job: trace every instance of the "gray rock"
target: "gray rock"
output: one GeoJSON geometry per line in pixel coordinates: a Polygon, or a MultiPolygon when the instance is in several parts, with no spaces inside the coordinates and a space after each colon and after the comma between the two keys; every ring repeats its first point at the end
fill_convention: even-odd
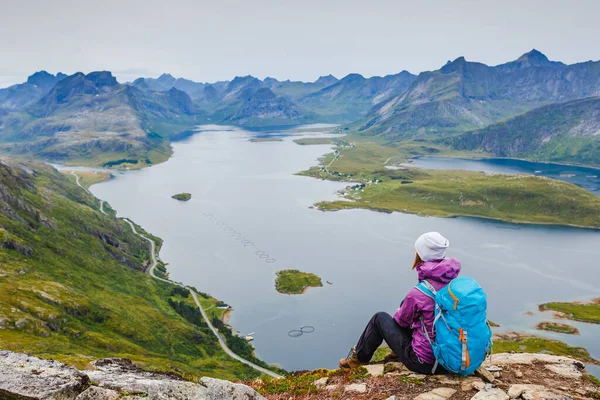
{"type": "Polygon", "coordinates": [[[327,377],[323,377],[313,382],[314,385],[318,388],[323,388],[327,385],[328,379],[327,377]]]}
{"type": "Polygon", "coordinates": [[[414,400],[443,400],[448,399],[458,391],[450,388],[436,388],[429,392],[423,393],[414,398],[414,400]]]}
{"type": "Polygon", "coordinates": [[[366,393],[367,389],[365,384],[352,384],[345,386],[344,391],[347,392],[362,393],[366,393]]]}
{"type": "MultiPolygon", "coordinates": [[[[77,396],[75,400],[114,400],[119,397],[119,393],[113,390],[102,388],[94,386],[91,386],[83,392],[77,396]]],[[[127,400],[133,400],[129,397],[127,397],[127,400]]]]}
{"type": "Polygon", "coordinates": [[[38,399],[51,400],[73,400],[82,392],[89,381],[87,376],[74,368],[65,365],[59,362],[51,360],[44,360],[22,354],[13,353],[9,351],[0,351],[0,371],[2,371],[2,379],[0,379],[0,398],[32,400],[38,399]]]}
{"type": "Polygon", "coordinates": [[[111,389],[125,392],[143,397],[147,400],[215,400],[219,399],[242,400],[258,400],[264,398],[254,390],[244,385],[216,379],[204,377],[199,384],[181,380],[174,377],[143,371],[134,366],[130,360],[114,358],[95,361],[91,364],[94,369],[86,371],[89,377],[100,386],[111,389]]]}
{"type": "Polygon", "coordinates": [[[551,364],[545,365],[545,368],[560,376],[570,378],[579,378],[583,376],[578,367],[574,362],[569,364],[551,364]]]}
{"type": "Polygon", "coordinates": [[[364,367],[370,375],[375,377],[378,376],[382,376],[384,372],[384,365],[382,364],[374,364],[370,365],[365,365],[364,367]]]}
{"type": "Polygon", "coordinates": [[[493,383],[495,380],[494,376],[488,371],[485,368],[481,367],[480,368],[476,370],[475,375],[478,376],[483,379],[484,382],[493,383]]]}
{"type": "Polygon", "coordinates": [[[483,390],[479,392],[470,399],[472,400],[509,400],[509,396],[502,390],[497,388],[494,388],[489,390],[483,390]]]}
{"type": "Polygon", "coordinates": [[[516,399],[522,396],[522,394],[528,391],[535,390],[543,389],[544,387],[539,385],[525,384],[517,384],[511,386],[508,391],[508,396],[512,399],[516,399]]]}

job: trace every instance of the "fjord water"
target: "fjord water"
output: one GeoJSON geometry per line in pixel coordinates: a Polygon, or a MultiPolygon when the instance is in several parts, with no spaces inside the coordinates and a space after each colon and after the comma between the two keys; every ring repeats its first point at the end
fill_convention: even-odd
{"type": "MultiPolygon", "coordinates": [[[[537,322],[552,318],[550,313],[537,313],[537,304],[549,301],[587,300],[599,294],[600,277],[598,267],[600,235],[598,231],[571,228],[517,225],[467,218],[450,219],[422,217],[398,213],[388,214],[359,210],[321,212],[308,208],[316,201],[336,198],[335,192],[346,184],[295,176],[296,172],[317,164],[317,158],[330,151],[331,146],[298,146],[282,131],[283,142],[250,143],[253,133],[233,128],[210,126],[183,142],[174,143],[174,156],[165,163],[137,171],[129,171],[91,188],[94,195],[109,202],[119,215],[130,218],[165,241],[159,255],[168,265],[171,279],[194,286],[234,306],[230,324],[244,334],[254,332],[257,356],[269,363],[277,363],[289,370],[334,367],[356,341],[369,318],[377,311],[393,312],[406,293],[416,282],[415,272],[410,271],[415,238],[425,231],[438,230],[450,239],[451,247],[448,255],[459,258],[463,264],[463,274],[476,277],[489,295],[489,319],[502,325],[503,330],[532,331],[537,322]],[[323,279],[324,287],[311,289],[301,296],[280,295],[274,288],[275,271],[292,268],[315,273],[323,279]],[[315,332],[293,338],[287,333],[304,325],[314,326],[315,332]],[[171,194],[192,192],[191,202],[181,202],[171,199],[171,194]],[[243,246],[247,239],[253,246],[243,246]],[[524,316],[530,310],[535,316],[524,316]]],[[[582,331],[580,336],[546,335],[588,348],[593,355],[600,358],[599,327],[573,322],[582,331]]],[[[316,131],[311,136],[323,136],[316,131]]]]}

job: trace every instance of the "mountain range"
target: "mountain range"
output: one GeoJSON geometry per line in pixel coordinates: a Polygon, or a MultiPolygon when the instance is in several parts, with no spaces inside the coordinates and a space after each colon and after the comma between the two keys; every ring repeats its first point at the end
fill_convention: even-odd
{"type": "Polygon", "coordinates": [[[405,93],[400,93],[374,107],[366,118],[355,125],[360,134],[381,136],[389,140],[448,135],[482,128],[490,124],[547,104],[567,101],[600,95],[600,62],[588,62],[571,65],[551,61],[537,50],[533,50],[514,61],[492,67],[479,63],[466,61],[463,56],[446,64],[439,70],[421,73],[405,93]]]}
{"type": "MultiPolygon", "coordinates": [[[[545,106],[600,96],[600,62],[592,61],[570,65],[550,60],[539,51],[533,50],[512,61],[496,66],[467,61],[463,56],[448,62],[439,69],[414,75],[406,71],[383,77],[366,78],[358,74],[350,74],[340,79],[328,74],[312,82],[281,81],[270,77],[262,80],[251,76],[236,77],[230,81],[203,83],[164,74],[157,78],[139,78],[129,83],[120,83],[107,71],[67,76],[63,74],[52,75],[44,71],[37,72],[24,83],[0,90],[0,151],[34,156],[59,161],[87,161],[96,164],[132,161],[139,166],[164,161],[170,154],[169,140],[172,134],[188,130],[200,123],[237,125],[249,128],[283,126],[322,122],[343,124],[356,134],[388,142],[417,139],[437,140],[478,131],[545,106]]],[[[462,149],[475,146],[474,139],[465,137],[448,142],[462,149]]],[[[563,144],[582,136],[576,129],[560,135],[563,144]]],[[[506,154],[499,147],[492,150],[487,141],[479,147],[498,154],[506,154]]],[[[521,119],[521,123],[533,123],[539,111],[521,119]]],[[[587,141],[594,142],[597,134],[586,131],[587,141]]],[[[520,151],[519,155],[539,155],[539,149],[531,153],[520,151]]],[[[522,126],[520,135],[526,135],[530,128],[522,126]]],[[[573,115],[567,112],[563,117],[570,120],[573,115]]],[[[554,153],[547,153],[547,157],[554,159],[554,153]]]]}

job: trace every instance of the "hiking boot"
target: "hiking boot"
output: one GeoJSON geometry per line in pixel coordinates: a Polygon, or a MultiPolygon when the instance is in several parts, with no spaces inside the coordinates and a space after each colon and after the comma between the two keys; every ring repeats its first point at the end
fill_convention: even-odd
{"type": "Polygon", "coordinates": [[[355,348],[354,346],[350,351],[347,357],[339,361],[339,367],[343,369],[357,368],[357,367],[368,364],[368,362],[361,362],[358,358],[355,348]]]}

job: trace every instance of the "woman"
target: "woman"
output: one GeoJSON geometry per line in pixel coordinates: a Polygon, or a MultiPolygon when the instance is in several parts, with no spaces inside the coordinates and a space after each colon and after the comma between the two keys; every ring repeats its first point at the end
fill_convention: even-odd
{"type": "MultiPolygon", "coordinates": [[[[353,348],[347,358],[340,360],[339,364],[341,368],[352,368],[369,363],[374,353],[384,340],[405,366],[412,371],[423,374],[431,374],[434,368],[435,360],[431,346],[422,329],[423,322],[431,339],[436,338],[433,331],[434,313],[434,301],[413,286],[403,301],[393,317],[385,312],[378,312],[372,317],[360,338],[357,345],[353,348]]],[[[426,279],[438,291],[458,276],[461,268],[460,262],[456,259],[443,257],[450,242],[437,232],[429,232],[420,236],[415,243],[416,256],[412,269],[416,269],[418,276],[418,283],[426,279]]],[[[443,368],[437,367],[435,373],[445,373],[443,368]]]]}

